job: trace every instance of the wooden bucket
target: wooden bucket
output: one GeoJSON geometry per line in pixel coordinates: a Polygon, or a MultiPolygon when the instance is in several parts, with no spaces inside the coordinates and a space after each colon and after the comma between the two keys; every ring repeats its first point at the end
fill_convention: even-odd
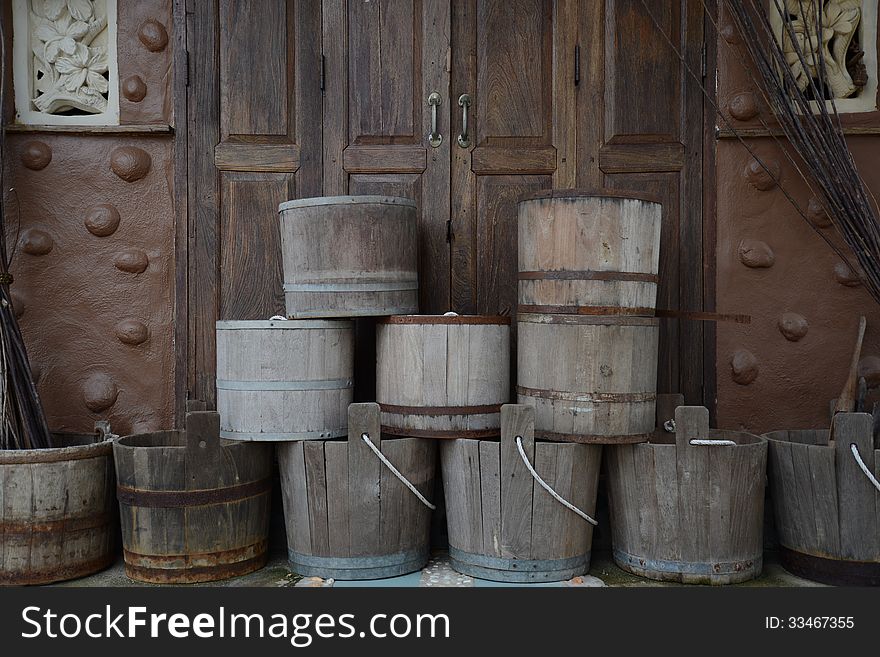
{"type": "Polygon", "coordinates": [[[518,203],[518,402],[535,406],[536,435],[547,440],[615,444],[646,441],[654,426],[659,325],[655,313],[662,207],[651,198],[572,190],[552,190],[530,195],[518,203]]]}
{"type": "Polygon", "coordinates": [[[0,585],[26,585],[43,584],[82,577],[102,570],[114,562],[118,521],[115,507],[112,453],[112,437],[106,422],[98,422],[95,434],[54,433],[53,438],[57,448],[26,450],[0,450],[0,585]]]}
{"type": "Polygon", "coordinates": [[[500,406],[509,400],[509,348],[510,318],[494,316],[460,316],[451,314],[440,316],[395,316],[380,320],[377,329],[377,374],[376,397],[382,409],[382,430],[384,434],[434,438],[497,438],[500,430],[500,406]]]}
{"type": "Polygon", "coordinates": [[[660,236],[662,207],[653,198],[602,192],[598,194],[580,190],[553,190],[536,193],[518,203],[519,312],[603,315],[654,315],[658,277],[660,236]]]}
{"type": "Polygon", "coordinates": [[[291,568],[300,575],[347,580],[377,579],[397,576],[420,570],[428,561],[431,510],[384,464],[362,437],[366,436],[429,503],[433,493],[436,452],[434,441],[415,438],[381,439],[379,406],[373,403],[351,404],[348,414],[349,437],[347,441],[317,441],[281,443],[278,448],[291,568]]]}
{"type": "Polygon", "coordinates": [[[285,202],[279,206],[286,306],[288,317],[299,318],[381,316],[418,312],[418,286],[417,269],[418,255],[416,203],[410,199],[382,196],[338,196],[302,199],[285,202]]]}
{"type": "Polygon", "coordinates": [[[607,451],[607,475],[614,561],[624,570],[650,579],[696,584],[731,584],[755,578],[761,573],[763,552],[762,537],[764,491],[767,445],[761,438],[744,432],[709,430],[706,408],[680,406],[675,411],[675,435],[658,433],[649,443],[609,447],[607,451]],[[693,444],[692,441],[726,441],[716,444],[693,444]]]}
{"type": "Polygon", "coordinates": [[[297,321],[279,319],[263,321],[218,321],[216,325],[217,347],[217,408],[221,418],[220,436],[227,439],[251,441],[281,441],[335,438],[346,435],[346,414],[352,395],[354,329],[352,322],[311,320],[297,321]]]}
{"type": "Polygon", "coordinates": [[[126,574],[133,580],[155,583],[197,583],[242,575],[260,569],[266,562],[271,483],[272,445],[228,441],[219,439],[219,417],[216,412],[187,412],[186,431],[169,431],[127,436],[116,441],[113,446],[116,463],[117,489],[122,530],[126,574]]]}
{"type": "Polygon", "coordinates": [[[563,315],[522,313],[518,317],[517,402],[535,407],[536,436],[553,441],[616,444],[646,441],[654,429],[659,328],[657,319],[648,317],[563,315]]]}
{"type": "Polygon", "coordinates": [[[563,444],[534,440],[534,410],[525,405],[503,405],[500,442],[468,439],[440,442],[441,461],[448,527],[450,563],[457,571],[475,577],[497,581],[518,583],[560,581],[584,574],[589,568],[593,525],[552,497],[534,478],[518,450],[516,438],[520,436],[524,454],[540,477],[560,496],[588,515],[595,513],[601,447],[597,445],[563,444]]]}
{"type": "Polygon", "coordinates": [[[880,449],[875,448],[871,416],[863,413],[841,413],[834,417],[834,439],[829,445],[829,431],[779,431],[766,434],[769,445],[769,478],[782,564],[789,571],[803,577],[828,584],[880,586],[880,493],[861,468],[851,446],[856,445],[858,457],[876,480],[880,480],[880,449]]]}

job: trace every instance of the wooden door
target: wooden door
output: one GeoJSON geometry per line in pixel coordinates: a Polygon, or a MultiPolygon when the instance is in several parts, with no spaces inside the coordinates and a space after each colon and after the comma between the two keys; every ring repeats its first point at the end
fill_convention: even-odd
{"type": "MultiPolygon", "coordinates": [[[[714,297],[709,264],[714,256],[703,252],[713,237],[708,228],[715,219],[703,214],[703,99],[699,78],[705,75],[703,18],[703,0],[648,3],[649,15],[642,0],[607,0],[603,3],[583,3],[580,41],[586,79],[582,75],[578,130],[585,165],[578,169],[578,186],[645,191],[660,197],[663,204],[658,307],[675,310],[713,310],[714,297]],[[673,47],[683,54],[696,81],[682,64],[673,47]]],[[[713,409],[714,355],[704,360],[704,350],[710,352],[714,326],[690,320],[662,319],[658,368],[658,393],[682,393],[687,404],[704,404],[713,409]]]]}
{"type": "Polygon", "coordinates": [[[455,105],[454,134],[461,134],[464,120],[463,111],[457,107],[459,96],[467,93],[471,99],[468,120],[469,145],[461,148],[456,138],[452,150],[452,309],[460,313],[515,314],[517,290],[516,201],[524,192],[575,185],[575,47],[576,23],[570,20],[577,7],[577,0],[456,0],[453,6],[452,94],[455,105]]]}
{"type": "Polygon", "coordinates": [[[189,210],[189,394],[213,404],[215,393],[215,321],[219,319],[258,319],[284,312],[277,205],[285,199],[321,195],[321,63],[320,58],[321,6],[309,0],[262,0],[258,3],[235,0],[189,0],[188,7],[187,43],[189,54],[190,86],[188,114],[189,210]]]}
{"type": "Polygon", "coordinates": [[[385,194],[411,198],[419,204],[419,248],[420,310],[424,313],[446,312],[449,308],[449,246],[447,238],[450,199],[449,172],[450,136],[449,127],[449,75],[448,71],[450,7],[448,0],[323,0],[323,20],[325,76],[323,121],[324,155],[323,178],[325,195],[360,194],[385,194]],[[434,107],[437,112],[437,129],[443,140],[435,147],[429,141],[434,107]],[[427,104],[433,93],[441,103],[435,106],[427,104]]]}

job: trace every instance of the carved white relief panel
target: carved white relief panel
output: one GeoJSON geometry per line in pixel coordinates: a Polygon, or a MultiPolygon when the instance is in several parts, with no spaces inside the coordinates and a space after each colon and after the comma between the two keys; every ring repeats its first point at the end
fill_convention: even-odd
{"type": "Polygon", "coordinates": [[[116,53],[116,0],[14,0],[13,65],[17,120],[26,124],[115,125],[119,121],[118,76],[116,53]]]}
{"type": "Polygon", "coordinates": [[[785,0],[785,8],[792,20],[793,35],[784,29],[777,12],[777,33],[780,37],[788,64],[801,90],[807,89],[811,80],[818,82],[820,62],[825,61],[827,87],[822,92],[826,101],[833,99],[839,112],[858,112],[871,111],[877,109],[877,0],[820,0],[821,6],[814,0],[785,0]],[[803,62],[795,48],[795,42],[807,56],[803,62]],[[821,43],[817,35],[821,25],[821,43]]]}

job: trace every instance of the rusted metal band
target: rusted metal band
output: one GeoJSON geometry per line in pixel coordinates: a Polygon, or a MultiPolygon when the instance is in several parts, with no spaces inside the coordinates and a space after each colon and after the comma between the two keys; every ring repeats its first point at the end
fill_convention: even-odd
{"type": "Polygon", "coordinates": [[[644,403],[656,401],[656,393],[650,392],[617,393],[609,392],[582,392],[584,393],[531,388],[517,385],[516,389],[517,393],[524,396],[537,397],[547,399],[581,402],[606,403],[644,403]]]}
{"type": "Polygon", "coordinates": [[[52,521],[8,521],[0,522],[0,534],[16,534],[25,535],[37,533],[69,533],[96,529],[102,527],[109,527],[114,517],[109,513],[102,513],[78,518],[68,518],[52,521]]]}
{"type": "Polygon", "coordinates": [[[37,585],[74,579],[86,576],[108,568],[115,561],[115,556],[111,549],[97,557],[86,561],[72,562],[66,562],[62,565],[38,570],[18,571],[20,572],[0,570],[0,585],[7,586],[37,585]]]}
{"type": "Polygon", "coordinates": [[[837,586],[880,586],[880,561],[866,562],[832,558],[809,554],[780,545],[780,559],[784,568],[794,574],[814,581],[837,586]]]}
{"type": "Polygon", "coordinates": [[[472,315],[452,315],[448,316],[442,315],[393,315],[379,319],[377,323],[384,324],[438,325],[508,325],[512,322],[509,316],[496,315],[492,316],[472,315]]]}
{"type": "Polygon", "coordinates": [[[165,508],[199,506],[217,504],[237,501],[263,494],[268,494],[271,489],[271,477],[235,486],[213,489],[208,489],[185,491],[156,491],[130,488],[121,485],[117,485],[117,498],[120,504],[139,507],[160,507],[165,508]]]}
{"type": "Polygon", "coordinates": [[[523,323],[564,325],[647,327],[659,327],[660,320],[656,317],[644,316],[614,316],[598,315],[594,316],[570,314],[544,314],[520,313],[517,318],[518,322],[523,323]]]}
{"type": "Polygon", "coordinates": [[[762,559],[760,554],[754,559],[750,559],[725,562],[691,562],[670,560],[654,559],[632,555],[619,549],[613,549],[613,557],[616,563],[627,570],[712,577],[716,576],[746,574],[752,571],[760,570],[762,559]]]}
{"type": "Polygon", "coordinates": [[[609,281],[659,283],[659,276],[655,274],[640,272],[581,270],[549,270],[547,271],[521,271],[518,275],[519,280],[569,280],[573,281],[584,280],[609,281]]]}
{"type": "Polygon", "coordinates": [[[498,440],[500,437],[500,428],[496,428],[469,430],[426,430],[394,427],[382,424],[381,429],[382,433],[392,435],[407,437],[434,439],[471,439],[498,440]]]}
{"type": "Polygon", "coordinates": [[[98,442],[86,445],[80,445],[68,447],[24,450],[0,450],[0,466],[39,463],[46,463],[81,460],[106,457],[112,455],[113,440],[100,441],[98,442]]]}
{"type": "Polygon", "coordinates": [[[502,404],[496,404],[465,406],[405,406],[379,403],[382,412],[387,413],[405,415],[431,416],[446,415],[475,415],[500,413],[502,404]]]}
{"type": "Polygon", "coordinates": [[[641,307],[596,306],[539,305],[526,304],[519,304],[517,313],[546,314],[556,314],[590,316],[596,315],[603,316],[620,316],[655,317],[655,308],[641,307]]]}
{"type": "Polygon", "coordinates": [[[266,563],[268,558],[267,541],[263,540],[246,547],[210,553],[189,555],[143,555],[124,550],[125,566],[126,575],[135,580],[156,583],[192,583],[230,578],[243,575],[262,568],[266,563]],[[195,561],[217,561],[215,565],[190,565],[195,561]],[[184,566],[179,565],[182,560],[184,566]],[[167,568],[160,565],[167,564],[167,568]]]}
{"type": "Polygon", "coordinates": [[[653,434],[648,433],[642,434],[609,435],[561,433],[535,429],[534,435],[536,439],[544,440],[552,442],[557,442],[600,445],[605,444],[613,445],[624,444],[631,444],[648,442],[653,434]]]}

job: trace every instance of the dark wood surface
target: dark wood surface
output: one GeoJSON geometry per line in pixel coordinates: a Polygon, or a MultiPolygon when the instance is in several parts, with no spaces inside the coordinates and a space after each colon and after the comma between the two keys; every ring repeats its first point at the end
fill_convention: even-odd
{"type": "MultiPolygon", "coordinates": [[[[186,20],[190,65],[188,140],[188,389],[213,403],[214,320],[265,317],[282,309],[276,206],[279,200],[317,195],[390,194],[415,198],[420,204],[420,312],[457,312],[516,315],[516,199],[525,192],[574,187],[652,193],[664,201],[658,308],[712,310],[711,236],[703,230],[703,96],[636,0],[590,3],[573,0],[442,0],[416,3],[270,0],[257,13],[232,0],[190,1],[186,20]],[[442,96],[437,120],[444,141],[438,149],[428,145],[431,115],[426,97],[435,90],[442,96]],[[470,147],[458,147],[463,115],[457,101],[461,93],[470,94],[470,147]]],[[[681,319],[662,320],[658,392],[683,392],[686,402],[712,405],[712,324],[681,319]]],[[[691,66],[699,72],[704,28],[701,2],[689,0],[654,9],[662,27],[683,49],[691,66]]]]}

